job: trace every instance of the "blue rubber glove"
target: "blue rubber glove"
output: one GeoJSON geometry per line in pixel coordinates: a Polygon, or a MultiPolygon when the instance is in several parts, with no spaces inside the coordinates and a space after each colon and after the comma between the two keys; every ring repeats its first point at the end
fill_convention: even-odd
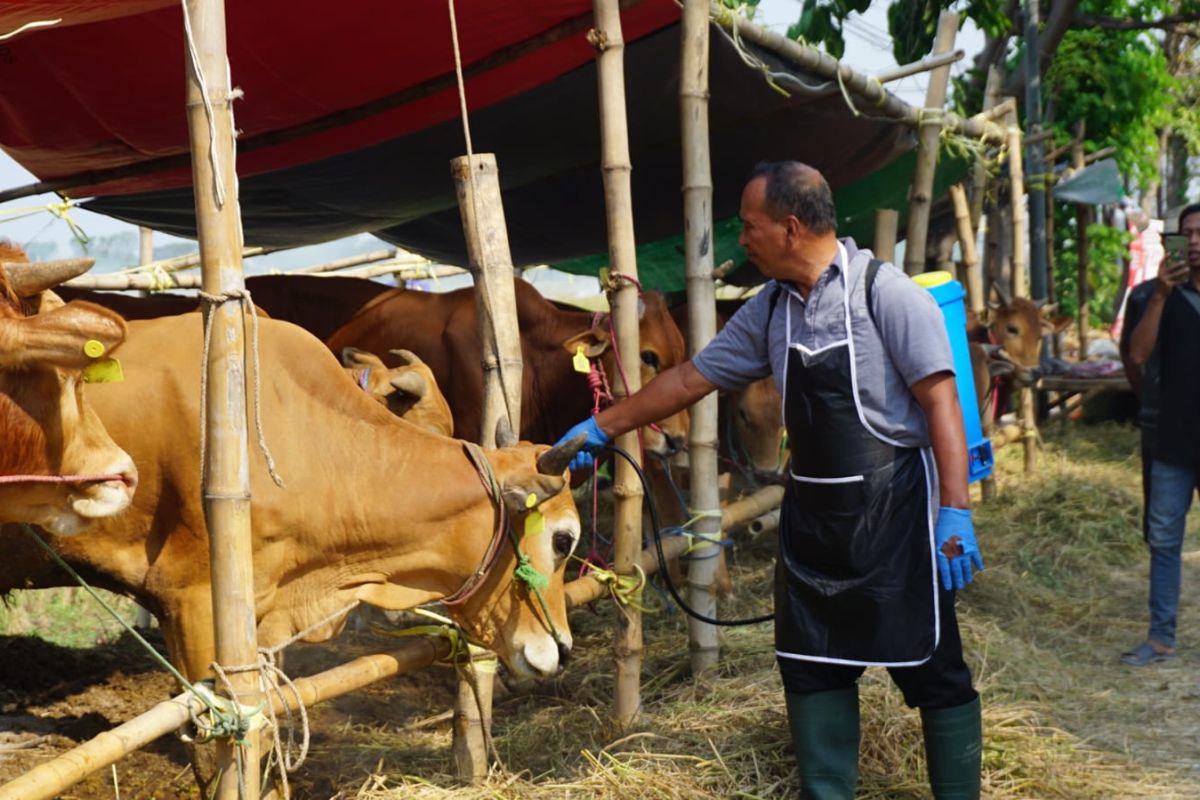
{"type": "Polygon", "coordinates": [[[937,553],[937,561],[943,586],[947,590],[961,590],[965,585],[973,582],[973,571],[982,571],[984,566],[975,535],[971,511],[964,509],[940,507],[935,532],[935,545],[937,553]]]}
{"type": "Polygon", "coordinates": [[[610,438],[597,424],[594,417],[589,418],[575,425],[555,443],[556,446],[575,438],[581,433],[587,434],[587,439],[583,447],[573,458],[569,464],[569,468],[572,472],[592,468],[594,461],[594,453],[609,442],[610,438]]]}

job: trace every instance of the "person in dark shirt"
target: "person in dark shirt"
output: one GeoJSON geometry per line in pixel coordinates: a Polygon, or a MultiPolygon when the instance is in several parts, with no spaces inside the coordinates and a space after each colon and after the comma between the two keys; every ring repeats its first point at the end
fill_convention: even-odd
{"type": "Polygon", "coordinates": [[[1182,550],[1187,512],[1191,505],[1193,490],[1200,488],[1200,203],[1187,206],[1179,216],[1179,233],[1188,239],[1186,259],[1166,259],[1158,277],[1140,284],[1131,292],[1121,350],[1131,382],[1142,401],[1138,420],[1142,429],[1143,485],[1145,504],[1143,528],[1151,556],[1149,601],[1150,623],[1147,640],[1121,655],[1122,663],[1138,666],[1165,661],[1173,657],[1182,568],[1182,550]]]}

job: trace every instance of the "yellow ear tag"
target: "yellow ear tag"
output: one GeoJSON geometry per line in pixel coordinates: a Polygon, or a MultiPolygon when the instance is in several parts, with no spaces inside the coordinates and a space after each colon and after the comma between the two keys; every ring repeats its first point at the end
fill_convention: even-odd
{"type": "Polygon", "coordinates": [[[120,362],[114,357],[97,360],[82,370],[82,377],[85,383],[115,383],[124,381],[123,371],[120,362]]]}
{"type": "Polygon", "coordinates": [[[106,349],[103,343],[98,340],[90,339],[84,343],[83,348],[84,354],[91,358],[98,358],[104,355],[106,349]]]}
{"type": "Polygon", "coordinates": [[[585,374],[590,373],[590,363],[585,353],[585,349],[583,345],[578,345],[572,360],[574,371],[585,374]]]}
{"type": "Polygon", "coordinates": [[[544,517],[540,511],[536,510],[538,501],[536,493],[529,493],[526,498],[525,503],[525,507],[530,510],[525,519],[524,526],[524,533],[526,536],[537,535],[544,531],[544,517]]]}
{"type": "Polygon", "coordinates": [[[524,522],[524,536],[533,536],[541,534],[544,530],[545,526],[544,516],[540,511],[534,510],[527,515],[524,522]]]}

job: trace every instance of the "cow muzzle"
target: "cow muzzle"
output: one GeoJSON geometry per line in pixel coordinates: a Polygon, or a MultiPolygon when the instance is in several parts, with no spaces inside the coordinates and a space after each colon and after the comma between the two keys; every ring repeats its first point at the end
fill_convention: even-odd
{"type": "Polygon", "coordinates": [[[570,642],[557,642],[550,635],[546,634],[524,643],[515,650],[510,666],[520,677],[533,678],[543,678],[555,676],[564,668],[571,649],[570,642]]]}

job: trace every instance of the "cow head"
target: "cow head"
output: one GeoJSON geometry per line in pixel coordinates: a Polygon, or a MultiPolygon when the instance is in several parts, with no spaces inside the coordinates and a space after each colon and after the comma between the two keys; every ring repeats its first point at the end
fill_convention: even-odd
{"type": "Polygon", "coordinates": [[[138,476],[130,457],[114,443],[82,395],[82,369],[90,365],[97,354],[110,352],[124,340],[127,326],[117,314],[92,304],[78,301],[65,304],[48,289],[87,270],[91,260],[29,263],[17,249],[0,246],[0,443],[0,478],[10,478],[0,483],[0,521],[20,521],[39,524],[59,535],[79,534],[93,519],[119,513],[129,505],[138,476]],[[51,480],[65,476],[89,476],[93,478],[68,482],[51,480]]]}
{"type": "Polygon", "coordinates": [[[732,421],[734,441],[729,444],[735,451],[735,458],[745,458],[754,469],[763,472],[774,473],[780,470],[782,463],[784,425],[782,413],[782,399],[772,377],[753,382],[741,390],[730,393],[730,412],[733,416],[732,421]]]}
{"type": "Polygon", "coordinates": [[[400,365],[389,368],[377,355],[352,347],[345,347],[342,352],[342,364],[359,385],[374,399],[398,416],[419,427],[447,436],[453,436],[453,417],[447,401],[439,389],[431,370],[422,360],[409,350],[390,350],[391,354],[399,360],[400,365]]]}
{"type": "Polygon", "coordinates": [[[987,326],[992,344],[996,346],[995,357],[1011,362],[1020,376],[1026,377],[1039,366],[1043,337],[1062,331],[1071,321],[1069,317],[1047,317],[1054,311],[1054,306],[1039,305],[1025,298],[1010,299],[1001,294],[1000,301],[989,303],[987,326]]]}
{"type": "MultiPolygon", "coordinates": [[[[456,619],[473,638],[494,650],[512,673],[524,677],[547,677],[563,669],[572,645],[563,586],[566,563],[579,540],[581,524],[569,487],[566,466],[583,441],[551,447],[522,443],[487,452],[501,489],[518,547],[530,566],[549,581],[541,593],[541,601],[527,585],[514,577],[519,561],[510,540],[506,540],[502,552],[481,589],[453,613],[456,619]]],[[[498,444],[509,444],[511,439],[498,437],[498,444]]]]}
{"type": "MultiPolygon", "coordinates": [[[[659,374],[686,361],[685,342],[660,293],[653,291],[644,294],[639,301],[640,375],[643,386],[659,374]]],[[[646,450],[661,455],[669,455],[681,449],[687,439],[689,424],[688,411],[682,410],[673,415],[658,421],[655,426],[643,428],[643,440],[646,450]]],[[[603,327],[597,326],[568,339],[563,346],[573,356],[581,345],[589,358],[602,357],[605,370],[611,383],[619,373],[610,343],[610,333],[603,327]]],[[[633,359],[623,355],[624,369],[630,369],[633,359]]]]}

